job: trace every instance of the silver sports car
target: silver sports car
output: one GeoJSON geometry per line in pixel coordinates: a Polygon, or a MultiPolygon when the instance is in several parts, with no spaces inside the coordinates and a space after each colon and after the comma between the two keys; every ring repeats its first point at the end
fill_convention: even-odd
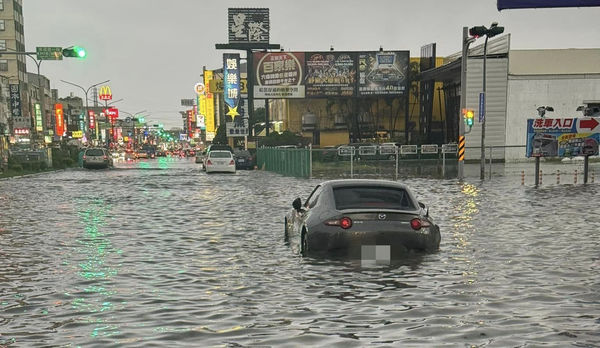
{"type": "Polygon", "coordinates": [[[293,209],[285,216],[285,239],[293,244],[297,243],[300,253],[337,253],[341,251],[346,255],[355,255],[364,246],[389,246],[393,255],[408,250],[418,250],[431,251],[438,250],[441,238],[439,227],[431,219],[428,209],[423,203],[418,202],[405,184],[381,180],[352,180],[327,181],[317,185],[303,204],[299,197],[292,202],[293,209]]]}

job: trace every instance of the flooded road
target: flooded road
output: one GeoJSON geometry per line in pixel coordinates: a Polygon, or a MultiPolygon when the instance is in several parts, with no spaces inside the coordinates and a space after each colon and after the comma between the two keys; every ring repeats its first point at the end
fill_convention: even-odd
{"type": "Polygon", "coordinates": [[[180,346],[295,346],[359,347],[363,346],[600,347],[600,230],[599,185],[565,184],[534,189],[511,177],[497,177],[483,183],[473,179],[462,185],[453,180],[417,179],[403,180],[430,209],[443,234],[439,252],[395,261],[388,265],[363,266],[352,261],[311,259],[298,256],[283,240],[283,217],[295,197],[305,198],[319,180],[294,179],[260,171],[240,171],[234,175],[205,175],[191,159],[162,159],[119,165],[115,170],[69,170],[0,181],[0,347],[79,346],[175,347],[180,346]]]}

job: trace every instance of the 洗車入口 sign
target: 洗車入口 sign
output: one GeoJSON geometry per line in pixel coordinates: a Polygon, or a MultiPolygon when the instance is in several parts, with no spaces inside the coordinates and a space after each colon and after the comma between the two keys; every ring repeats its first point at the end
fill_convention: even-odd
{"type": "Polygon", "coordinates": [[[527,136],[526,157],[566,157],[590,155],[598,155],[599,151],[600,135],[600,122],[594,118],[537,118],[537,119],[527,119],[527,136]]]}

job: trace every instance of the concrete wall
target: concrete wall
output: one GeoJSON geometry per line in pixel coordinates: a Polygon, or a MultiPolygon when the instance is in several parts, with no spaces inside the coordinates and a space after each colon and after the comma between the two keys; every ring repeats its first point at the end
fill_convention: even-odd
{"type": "MultiPolygon", "coordinates": [[[[548,118],[582,117],[581,112],[576,111],[576,107],[582,104],[582,100],[600,100],[600,74],[591,74],[587,75],[509,76],[508,87],[508,101],[506,131],[506,145],[526,145],[526,123],[528,118],[537,118],[538,114],[536,110],[538,106],[552,106],[555,111],[546,113],[548,118]]],[[[506,149],[506,161],[525,161],[525,148],[506,149]]]]}

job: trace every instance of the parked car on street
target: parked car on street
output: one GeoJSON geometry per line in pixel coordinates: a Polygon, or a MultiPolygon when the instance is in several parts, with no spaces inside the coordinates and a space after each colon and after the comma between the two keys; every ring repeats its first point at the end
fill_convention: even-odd
{"type": "Polygon", "coordinates": [[[234,156],[236,167],[236,169],[253,169],[255,164],[254,156],[248,151],[246,150],[240,150],[236,149],[235,151],[234,149],[234,156]]]}
{"type": "Polygon", "coordinates": [[[303,204],[299,197],[293,201],[291,211],[284,217],[285,236],[288,240],[297,242],[298,250],[303,254],[309,253],[342,254],[348,256],[360,256],[362,246],[375,245],[390,245],[391,255],[398,255],[407,250],[421,250],[430,251],[439,249],[440,239],[440,230],[430,217],[428,208],[416,199],[407,186],[396,182],[381,180],[332,180],[317,185],[303,204]]]}
{"type": "Polygon", "coordinates": [[[204,169],[207,173],[220,172],[226,172],[235,173],[236,171],[235,161],[233,155],[230,151],[222,150],[214,150],[207,154],[204,165],[204,169]]]}
{"type": "Polygon", "coordinates": [[[84,151],[82,161],[84,168],[109,168],[113,166],[113,160],[111,155],[107,149],[101,148],[89,148],[84,151]]]}

